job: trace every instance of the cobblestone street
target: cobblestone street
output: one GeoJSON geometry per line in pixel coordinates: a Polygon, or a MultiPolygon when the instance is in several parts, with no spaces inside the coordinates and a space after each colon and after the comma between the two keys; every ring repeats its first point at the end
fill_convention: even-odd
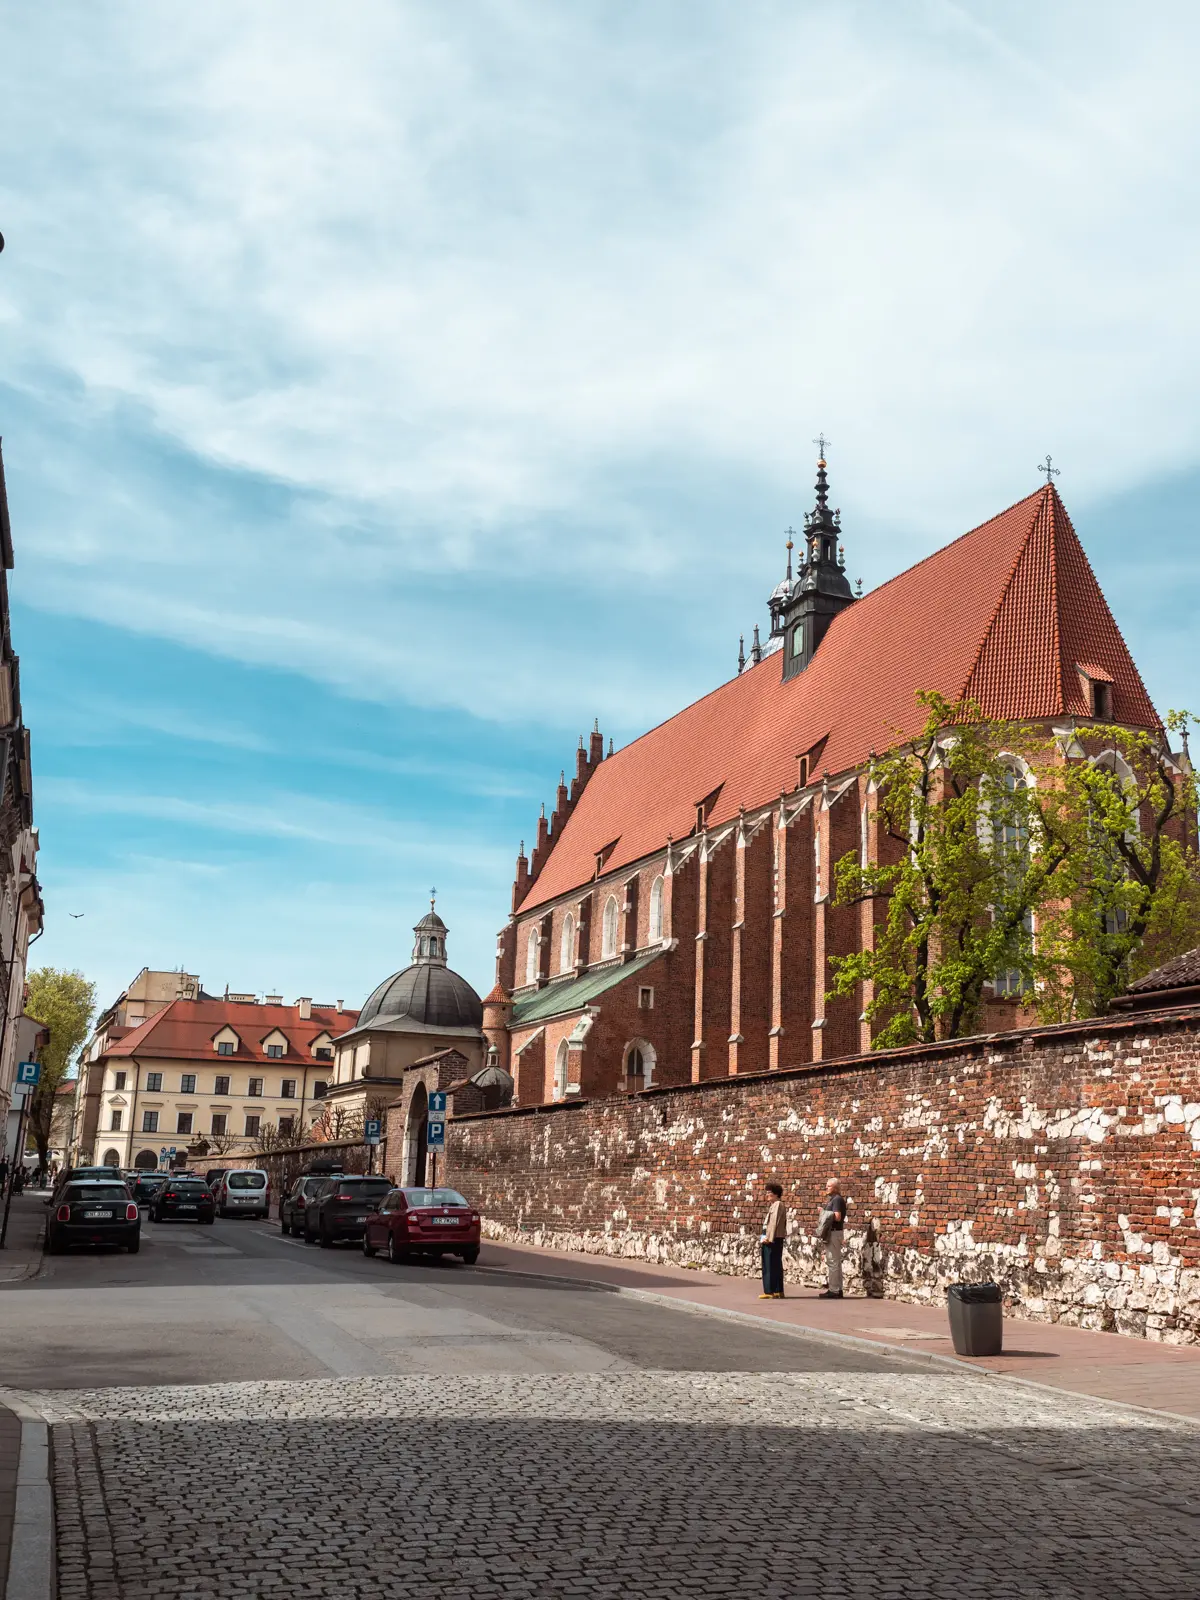
{"type": "Polygon", "coordinates": [[[1189,1427],[1074,1398],[947,1372],[655,1373],[385,1377],[26,1394],[53,1422],[60,1600],[253,1600],[257,1597],[469,1600],[615,1600],[619,1597],[861,1597],[865,1600],[1138,1597],[1181,1600],[1195,1593],[1200,1437],[1189,1427]]]}

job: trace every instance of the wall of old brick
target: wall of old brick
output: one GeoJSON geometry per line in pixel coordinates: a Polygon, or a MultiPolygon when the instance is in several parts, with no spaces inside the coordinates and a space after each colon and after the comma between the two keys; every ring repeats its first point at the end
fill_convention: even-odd
{"type": "Polygon", "coordinates": [[[795,1070],[711,1080],[612,1099],[454,1119],[448,1131],[449,1178],[485,1212],[489,1234],[570,1249],[704,1266],[739,1273],[755,1270],[765,1180],[781,1180],[793,1216],[787,1268],[792,1281],[820,1282],[813,1228],[825,1179],[839,1174],[850,1199],[848,1291],[940,1302],[950,1281],[994,1278],[1026,1315],[1176,1342],[1200,1342],[1200,1011],[1174,1011],[855,1057],[795,1070]]]}

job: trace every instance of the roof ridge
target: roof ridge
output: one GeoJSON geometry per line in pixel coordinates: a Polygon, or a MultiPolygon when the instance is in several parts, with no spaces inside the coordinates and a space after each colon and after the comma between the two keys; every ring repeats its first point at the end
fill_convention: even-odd
{"type": "MultiPolygon", "coordinates": [[[[985,650],[1001,614],[1043,508],[1047,490],[1043,487],[1025,500],[1038,500],[1009,572],[1002,586],[991,617],[981,636],[980,641],[958,696],[960,701],[964,698],[978,669],[985,650]]],[[[1024,504],[1024,500],[1019,501],[970,532],[974,533],[1024,504]]]]}
{"type": "Polygon", "coordinates": [[[1066,508],[1048,476],[1046,488],[1046,504],[1049,518],[1050,552],[1051,623],[1055,637],[1055,656],[1057,679],[1055,687],[1058,705],[1065,714],[1067,708],[1063,651],[1063,634],[1059,601],[1059,583],[1058,518],[1056,512],[1061,511],[1066,518],[1066,508]]]}

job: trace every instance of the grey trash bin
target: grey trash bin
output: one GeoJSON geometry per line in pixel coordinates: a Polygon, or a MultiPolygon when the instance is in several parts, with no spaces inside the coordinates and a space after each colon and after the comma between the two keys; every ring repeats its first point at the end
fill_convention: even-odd
{"type": "Polygon", "coordinates": [[[993,1283],[973,1284],[957,1283],[948,1287],[948,1311],[953,1347],[956,1354],[971,1357],[995,1356],[1002,1352],[1002,1295],[999,1285],[993,1283]]]}

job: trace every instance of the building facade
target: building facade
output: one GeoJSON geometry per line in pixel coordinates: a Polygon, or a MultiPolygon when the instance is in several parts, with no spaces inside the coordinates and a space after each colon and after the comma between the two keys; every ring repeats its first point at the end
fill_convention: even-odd
{"type": "MultiPolygon", "coordinates": [[[[324,1099],[334,1072],[334,1038],[356,1020],[356,1012],[302,998],[287,1006],[279,995],[214,997],[204,994],[196,983],[196,993],[159,1004],[134,1027],[110,1022],[86,1065],[90,1087],[83,1089],[85,1110],[76,1158],[127,1167],[156,1168],[162,1150],[174,1148],[192,1159],[254,1151],[271,1143],[297,1142],[310,1136],[324,1115],[324,1099]]],[[[105,1015],[131,1014],[133,1002],[125,998],[105,1015]]]]}
{"type": "MultiPolygon", "coordinates": [[[[1064,751],[1110,724],[1159,730],[1159,720],[1055,488],[1049,485],[863,597],[846,581],[839,512],[830,508],[826,464],[822,459],[795,577],[789,539],[787,575],[769,597],[770,636],[723,686],[618,752],[606,755],[598,727],[578,751],[572,784],[560,781],[552,817],[540,816],[531,857],[519,850],[509,921],[499,936],[496,986],[484,1001],[484,1033],[524,1105],[799,1066],[870,1049],[866,996],[831,999],[831,957],[862,949],[874,931],[871,907],[833,904],[834,865],[849,851],[877,861],[881,847],[869,799],[871,755],[918,731],[926,715],[915,697],[922,689],[977,702],[988,717],[1044,725],[1064,751]]],[[[1013,1027],[1024,1021],[1019,1002],[996,986],[986,1001],[990,1027],[1013,1027]]]]}

